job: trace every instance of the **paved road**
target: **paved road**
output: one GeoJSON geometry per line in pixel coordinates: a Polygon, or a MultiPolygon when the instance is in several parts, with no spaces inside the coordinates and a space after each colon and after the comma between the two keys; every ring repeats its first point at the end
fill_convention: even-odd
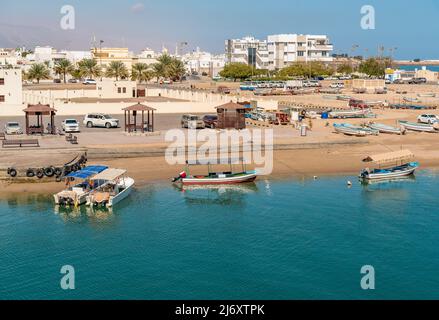
{"type": "MultiPolygon", "coordinates": [[[[155,114],[155,131],[162,131],[180,127],[180,121],[182,114],[155,114]]],[[[105,132],[109,130],[116,131],[122,131],[124,124],[124,115],[115,115],[114,117],[120,121],[120,128],[107,129],[105,128],[88,128],[82,123],[84,118],[80,116],[57,116],[55,119],[55,124],[57,127],[61,127],[61,123],[66,119],[75,119],[79,121],[81,128],[81,132],[105,132]]],[[[4,127],[6,123],[11,121],[18,122],[24,130],[25,120],[24,114],[22,117],[0,117],[0,132],[4,132],[4,127]]],[[[44,117],[45,126],[46,128],[49,121],[49,117],[44,117]]],[[[141,121],[139,115],[137,120],[141,121]]],[[[31,119],[31,121],[35,121],[35,119],[31,119]]]]}

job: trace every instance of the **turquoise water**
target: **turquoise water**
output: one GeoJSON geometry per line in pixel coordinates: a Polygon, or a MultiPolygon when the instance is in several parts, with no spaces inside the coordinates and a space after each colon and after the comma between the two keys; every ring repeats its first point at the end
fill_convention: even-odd
{"type": "Polygon", "coordinates": [[[180,191],[168,185],[151,185],[139,189],[126,201],[112,212],[71,211],[56,213],[50,200],[44,197],[14,198],[0,201],[0,299],[313,299],[439,299],[439,177],[433,172],[422,172],[413,180],[366,186],[355,183],[350,189],[345,183],[354,177],[330,177],[317,180],[265,181],[246,187],[180,191]],[[60,270],[62,265],[73,265],[76,272],[76,290],[63,292],[60,287],[60,270]],[[363,291],[360,287],[360,268],[365,265],[373,265],[376,272],[376,291],[363,291]]]}
{"type": "MultiPolygon", "coordinates": [[[[398,68],[402,70],[411,71],[415,71],[416,69],[421,70],[423,66],[414,66],[411,65],[407,66],[399,66],[398,68]]],[[[437,65],[427,65],[427,70],[433,71],[435,72],[439,72],[439,66],[437,65]]]]}

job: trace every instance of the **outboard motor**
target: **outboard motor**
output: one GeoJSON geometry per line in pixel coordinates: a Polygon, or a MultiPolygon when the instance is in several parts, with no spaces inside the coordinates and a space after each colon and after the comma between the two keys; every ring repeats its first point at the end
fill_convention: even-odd
{"type": "Polygon", "coordinates": [[[171,181],[174,183],[186,178],[187,176],[186,172],[184,171],[180,173],[178,177],[176,177],[171,181]]]}

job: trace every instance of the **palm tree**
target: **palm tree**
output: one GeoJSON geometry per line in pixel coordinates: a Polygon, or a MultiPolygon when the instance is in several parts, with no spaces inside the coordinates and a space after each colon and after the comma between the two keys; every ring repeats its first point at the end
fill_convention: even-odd
{"type": "Polygon", "coordinates": [[[66,78],[67,74],[71,74],[74,70],[74,67],[70,61],[66,59],[62,59],[58,61],[57,61],[54,67],[54,70],[56,74],[64,76],[63,77],[64,83],[66,83],[66,78]]]}
{"type": "Polygon", "coordinates": [[[40,64],[36,64],[32,65],[32,66],[28,72],[27,77],[30,80],[37,80],[37,83],[40,83],[40,80],[45,79],[50,79],[50,72],[49,70],[44,63],[38,63],[40,64]]]}
{"type": "Polygon", "coordinates": [[[99,77],[102,73],[101,67],[98,64],[96,60],[92,59],[82,59],[78,64],[79,68],[81,72],[81,76],[87,77],[88,78],[92,78],[99,77]]]}
{"type": "Polygon", "coordinates": [[[106,76],[112,78],[116,78],[116,82],[117,81],[121,78],[126,78],[129,76],[129,72],[125,64],[121,61],[112,61],[109,65],[106,71],[106,76]]]}
{"type": "Polygon", "coordinates": [[[75,68],[70,72],[72,73],[70,73],[73,78],[78,80],[82,78],[83,74],[80,68],[75,68]]]}
{"type": "Polygon", "coordinates": [[[172,78],[180,81],[185,74],[186,73],[186,69],[182,61],[177,59],[173,59],[172,63],[169,68],[170,74],[172,78]]]}
{"type": "Polygon", "coordinates": [[[137,63],[132,66],[132,68],[131,79],[134,81],[138,81],[141,83],[144,81],[148,81],[151,79],[145,79],[145,76],[150,74],[149,66],[147,64],[143,63],[137,63]],[[149,71],[149,73],[146,72],[149,71]]]}

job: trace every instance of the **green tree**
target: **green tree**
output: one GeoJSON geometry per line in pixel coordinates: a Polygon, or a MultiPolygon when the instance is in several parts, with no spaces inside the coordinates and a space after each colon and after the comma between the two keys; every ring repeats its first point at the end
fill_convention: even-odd
{"type": "Polygon", "coordinates": [[[383,77],[385,74],[385,70],[389,64],[389,60],[373,58],[370,58],[365,61],[362,62],[359,67],[359,71],[370,76],[383,77]]]}
{"type": "Polygon", "coordinates": [[[102,75],[102,71],[96,60],[92,59],[82,59],[78,64],[81,73],[81,77],[91,78],[95,78],[100,76],[102,75]]]}
{"type": "Polygon", "coordinates": [[[73,65],[69,60],[65,59],[60,59],[62,60],[57,61],[54,67],[54,70],[57,75],[62,75],[64,83],[66,83],[66,78],[67,74],[71,74],[74,70],[74,66],[73,65]]]}
{"type": "Polygon", "coordinates": [[[173,80],[177,80],[181,81],[182,77],[186,74],[186,69],[182,61],[178,59],[174,58],[173,59],[171,64],[169,67],[169,72],[170,76],[173,80]]]}
{"type": "Polygon", "coordinates": [[[38,63],[40,64],[36,64],[32,65],[32,66],[28,72],[27,77],[30,80],[37,80],[37,83],[40,83],[40,80],[49,79],[50,79],[50,71],[44,63],[38,63]]]}
{"type": "Polygon", "coordinates": [[[347,63],[343,63],[337,67],[337,73],[344,74],[348,75],[353,73],[353,69],[351,65],[347,63]]]}
{"type": "Polygon", "coordinates": [[[121,61],[112,61],[107,68],[105,75],[105,76],[111,78],[115,78],[117,82],[120,79],[128,78],[129,74],[129,72],[125,64],[121,61]]]}
{"type": "Polygon", "coordinates": [[[186,72],[186,69],[182,61],[167,54],[164,54],[158,58],[156,63],[152,66],[152,68],[157,79],[158,82],[160,78],[164,78],[176,80],[180,80],[186,72]]]}
{"type": "Polygon", "coordinates": [[[80,68],[75,68],[70,72],[72,73],[70,73],[73,78],[78,80],[82,78],[83,74],[80,68]]]}
{"type": "Polygon", "coordinates": [[[132,69],[131,78],[134,81],[138,81],[139,83],[146,82],[150,81],[154,76],[154,71],[150,69],[148,65],[144,63],[138,63],[133,65],[132,69]]]}
{"type": "Polygon", "coordinates": [[[244,80],[252,76],[254,72],[253,67],[243,63],[230,63],[225,66],[225,68],[220,72],[220,76],[224,78],[233,79],[236,83],[236,80],[244,80]]]}

